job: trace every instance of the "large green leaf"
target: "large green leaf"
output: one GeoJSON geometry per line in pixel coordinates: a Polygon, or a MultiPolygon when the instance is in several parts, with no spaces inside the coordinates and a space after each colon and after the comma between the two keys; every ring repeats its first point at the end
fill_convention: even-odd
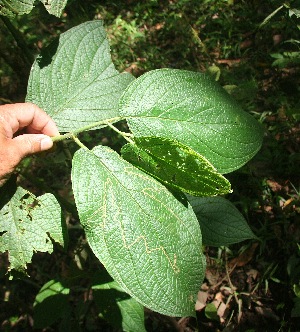
{"type": "Polygon", "coordinates": [[[262,140],[262,129],[256,120],[250,115],[242,110],[227,92],[208,76],[201,73],[172,69],[161,69],[148,72],[130,84],[122,96],[120,103],[120,114],[127,118],[129,126],[135,136],[156,136],[175,139],[188,146],[209,160],[220,173],[227,173],[240,167],[253,157],[260,147],[262,140]]]}
{"type": "Polygon", "coordinates": [[[229,181],[216,171],[216,170],[205,158],[186,146],[176,141],[158,137],[142,137],[136,139],[137,145],[131,144],[125,145],[122,149],[122,156],[129,162],[153,176],[168,186],[184,191],[192,195],[199,196],[212,196],[226,194],[231,191],[231,186],[229,181]]]}
{"type": "Polygon", "coordinates": [[[66,229],[62,226],[61,215],[61,209],[55,197],[51,194],[45,194],[37,198],[31,193],[20,187],[19,187],[11,199],[0,211],[0,237],[0,252],[9,251],[10,268],[23,272],[26,268],[26,264],[31,262],[32,255],[36,252],[53,252],[53,247],[52,240],[64,246],[64,238],[66,235],[66,229]]]}
{"type": "Polygon", "coordinates": [[[110,49],[102,21],[97,20],[84,23],[73,28],[64,33],[38,56],[33,65],[29,79],[26,99],[36,104],[46,111],[55,121],[60,131],[67,132],[89,125],[98,121],[118,117],[118,101],[126,86],[133,80],[133,76],[127,73],[121,74],[115,69],[110,56],[110,49]]]}
{"type": "Polygon", "coordinates": [[[72,179],[74,195],[81,222],[85,230],[88,242],[94,252],[110,274],[128,294],[147,307],[167,315],[178,316],[193,315],[195,297],[203,280],[205,264],[202,249],[201,233],[197,219],[190,205],[180,202],[160,183],[124,160],[115,152],[107,147],[99,146],[90,151],[81,149],[75,153],[73,160],[72,179]]]}
{"type": "MultiPolygon", "coordinates": [[[[33,8],[36,0],[0,0],[0,15],[11,16],[17,15],[28,14],[33,8]]],[[[67,0],[39,0],[42,2],[49,13],[54,15],[58,17],[61,15],[64,8],[66,6],[67,0]]]]}
{"type": "Polygon", "coordinates": [[[192,206],[198,218],[203,238],[203,244],[211,246],[226,246],[243,241],[247,239],[252,239],[256,238],[242,215],[232,203],[223,197],[217,197],[203,198],[188,196],[188,199],[192,206]]]}

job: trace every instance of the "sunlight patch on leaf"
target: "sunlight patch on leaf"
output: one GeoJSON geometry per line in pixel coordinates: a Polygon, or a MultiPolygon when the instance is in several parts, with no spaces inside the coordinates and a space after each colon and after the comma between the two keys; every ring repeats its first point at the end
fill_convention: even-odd
{"type": "Polygon", "coordinates": [[[34,304],[34,328],[39,329],[46,328],[54,323],[67,316],[71,309],[69,301],[69,297],[70,289],[66,287],[60,282],[56,280],[51,280],[42,286],[39,292],[36,296],[34,304]]]}

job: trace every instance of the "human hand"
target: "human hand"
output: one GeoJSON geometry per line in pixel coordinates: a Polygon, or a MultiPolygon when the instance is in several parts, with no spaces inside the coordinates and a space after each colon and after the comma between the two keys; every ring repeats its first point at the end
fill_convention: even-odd
{"type": "Polygon", "coordinates": [[[17,104],[9,104],[0,106],[0,186],[4,184],[10,173],[14,170],[17,165],[25,156],[50,149],[54,144],[49,136],[55,136],[60,134],[53,120],[43,111],[37,106],[31,103],[19,103],[17,104]]]}

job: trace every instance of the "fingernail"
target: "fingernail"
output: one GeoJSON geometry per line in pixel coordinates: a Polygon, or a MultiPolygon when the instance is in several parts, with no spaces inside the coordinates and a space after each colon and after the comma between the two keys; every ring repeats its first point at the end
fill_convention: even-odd
{"type": "Polygon", "coordinates": [[[40,141],[41,151],[47,150],[49,149],[53,146],[53,142],[50,137],[46,137],[44,138],[40,141]]]}

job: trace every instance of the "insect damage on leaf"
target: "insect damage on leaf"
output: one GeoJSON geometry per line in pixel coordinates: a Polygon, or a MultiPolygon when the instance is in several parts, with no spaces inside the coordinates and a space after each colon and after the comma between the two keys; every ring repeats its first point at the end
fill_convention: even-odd
{"type": "Polygon", "coordinates": [[[138,137],[136,140],[136,145],[130,144],[125,145],[122,149],[122,156],[134,165],[156,178],[167,186],[175,188],[196,196],[212,196],[226,194],[232,191],[230,183],[225,177],[218,173],[211,163],[204,157],[187,146],[184,145],[175,140],[157,137],[138,137]]]}

